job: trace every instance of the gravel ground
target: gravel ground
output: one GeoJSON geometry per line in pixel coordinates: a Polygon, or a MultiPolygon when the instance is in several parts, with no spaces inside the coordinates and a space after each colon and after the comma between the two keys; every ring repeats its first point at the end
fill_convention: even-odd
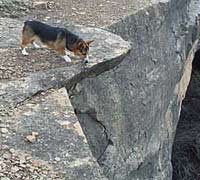
{"type": "Polygon", "coordinates": [[[8,146],[3,144],[1,145],[0,158],[0,174],[1,180],[25,180],[44,179],[48,179],[46,178],[57,180],[61,180],[62,178],[58,176],[60,175],[59,174],[53,171],[53,165],[45,161],[33,158],[31,155],[25,152],[11,148],[8,146]]]}
{"type": "Polygon", "coordinates": [[[31,10],[30,14],[29,14],[22,20],[29,19],[38,19],[49,22],[56,23],[80,24],[89,26],[104,27],[109,25],[122,19],[126,16],[145,7],[151,3],[152,3],[152,0],[94,0],[66,0],[68,1],[62,0],[52,0],[48,1],[42,1],[48,3],[47,8],[43,5],[34,6],[35,8],[31,10]]]}
{"type": "Polygon", "coordinates": [[[27,56],[23,56],[19,48],[11,48],[7,49],[0,49],[0,55],[1,59],[0,64],[0,79],[14,79],[26,76],[30,73],[33,73],[39,71],[44,71],[50,69],[62,67],[67,66],[71,66],[77,63],[80,63],[80,60],[77,60],[73,59],[73,63],[66,63],[64,59],[57,55],[54,51],[46,49],[28,49],[29,55],[27,56]]]}
{"type": "MultiPolygon", "coordinates": [[[[151,0],[143,0],[145,1],[137,0],[117,0],[113,1],[105,0],[70,0],[66,1],[62,0],[51,0],[49,1],[34,1],[33,7],[27,15],[19,18],[19,20],[35,19],[43,21],[51,24],[60,26],[70,24],[80,24],[90,26],[95,26],[100,27],[107,26],[121,19],[126,16],[132,12],[141,8],[151,3],[151,0]]],[[[54,68],[74,65],[71,63],[67,63],[60,57],[56,53],[51,50],[43,49],[29,49],[30,56],[22,56],[21,52],[19,48],[5,48],[0,50],[0,55],[1,59],[0,64],[0,80],[20,78],[26,76],[30,73],[38,71],[43,71],[54,68]]],[[[14,27],[10,27],[5,31],[9,31],[14,27]]],[[[80,63],[80,61],[76,61],[73,63],[80,63]]],[[[23,26],[20,23],[19,26],[23,26]]]]}
{"type": "Polygon", "coordinates": [[[57,90],[52,89],[41,93],[21,103],[9,113],[9,115],[0,120],[0,141],[1,139],[0,148],[0,180],[79,180],[86,180],[90,179],[97,180],[104,180],[95,176],[95,175],[99,175],[98,170],[99,167],[93,157],[79,123],[74,113],[73,107],[70,102],[65,88],[61,89],[57,90]]]}
{"type": "MultiPolygon", "coordinates": [[[[152,0],[112,0],[114,1],[104,0],[51,0],[49,1],[41,1],[41,5],[36,5],[27,15],[19,18],[19,20],[36,19],[48,22],[48,23],[61,25],[70,24],[80,24],[90,26],[105,27],[121,19],[130,13],[143,7],[149,4],[152,0]]],[[[5,126],[1,126],[0,136],[3,143],[0,144],[0,180],[20,180],[27,179],[25,180],[43,179],[62,180],[62,177],[59,177],[58,170],[56,173],[54,169],[55,164],[61,159],[55,159],[52,161],[45,161],[32,156],[32,153],[23,151],[8,145],[7,140],[7,136],[9,136],[11,132],[11,125],[9,124],[9,118],[6,118],[8,122],[4,122],[5,126]]],[[[9,47],[0,49],[0,80],[6,81],[9,79],[14,79],[26,76],[30,73],[56,68],[74,65],[71,63],[67,63],[53,51],[46,49],[28,49],[29,56],[22,56],[19,47],[14,48],[9,47]]],[[[19,126],[19,122],[14,120],[11,117],[10,121],[18,126],[19,126]]],[[[33,105],[38,103],[36,99],[31,99],[33,105]]],[[[27,107],[23,106],[21,111],[23,112],[27,107]]],[[[13,144],[17,140],[12,140],[13,144]]],[[[79,63],[77,60],[75,63],[79,63]]],[[[28,143],[27,141],[22,143],[28,143]]],[[[22,25],[17,22],[20,26],[22,25]]],[[[58,111],[60,114],[61,110],[58,111]]],[[[14,117],[16,116],[10,115],[14,117]]]]}

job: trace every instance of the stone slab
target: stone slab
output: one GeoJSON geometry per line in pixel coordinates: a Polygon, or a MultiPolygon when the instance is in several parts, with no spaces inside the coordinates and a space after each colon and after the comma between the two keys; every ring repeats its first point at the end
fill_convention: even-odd
{"type": "MultiPolygon", "coordinates": [[[[1,146],[8,146],[7,149],[16,153],[17,151],[23,153],[27,158],[27,156],[31,157],[31,162],[25,161],[23,163],[25,167],[18,165],[17,167],[23,172],[19,173],[20,177],[27,176],[33,180],[35,176],[39,177],[57,179],[52,177],[53,176],[52,172],[54,171],[58,179],[78,180],[76,179],[85,180],[91,179],[98,180],[106,180],[102,173],[100,168],[93,156],[91,152],[85,136],[82,131],[82,129],[77,119],[70,102],[65,88],[55,90],[50,90],[24,102],[24,103],[13,109],[12,116],[6,118],[0,124],[0,128],[6,128],[8,132],[0,132],[1,138],[1,146]],[[53,171],[49,171],[45,176],[44,168],[42,171],[41,162],[43,166],[51,166],[53,171]],[[28,163],[33,169],[38,171],[40,173],[32,172],[26,173],[28,163]],[[33,132],[38,135],[34,138],[33,136],[33,142],[28,141],[28,138],[33,132]]],[[[5,152],[2,154],[10,154],[4,149],[0,148],[0,153],[5,152]]],[[[11,173],[9,177],[16,178],[16,173],[11,173]]],[[[3,161],[8,167],[8,163],[4,157],[3,161]]],[[[10,163],[11,169],[15,167],[16,165],[10,163]]]]}

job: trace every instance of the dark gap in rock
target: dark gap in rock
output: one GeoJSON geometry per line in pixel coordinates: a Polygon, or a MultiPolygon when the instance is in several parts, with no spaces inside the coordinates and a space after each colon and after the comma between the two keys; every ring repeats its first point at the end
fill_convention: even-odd
{"type": "Polygon", "coordinates": [[[186,94],[185,99],[183,100],[179,122],[177,127],[172,152],[173,180],[200,180],[200,48],[195,54],[192,66],[192,73],[191,78],[186,94]]]}
{"type": "Polygon", "coordinates": [[[88,109],[88,110],[83,112],[79,110],[76,108],[74,108],[74,111],[79,121],[85,135],[87,139],[92,153],[95,158],[96,158],[98,163],[100,163],[103,156],[106,150],[109,145],[114,145],[112,141],[112,140],[109,139],[106,128],[97,118],[96,111],[94,108],[88,109]]]}

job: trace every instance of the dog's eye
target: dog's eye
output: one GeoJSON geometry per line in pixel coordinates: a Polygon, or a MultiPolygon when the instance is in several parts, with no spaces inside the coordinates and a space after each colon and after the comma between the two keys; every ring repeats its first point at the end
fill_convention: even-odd
{"type": "Polygon", "coordinates": [[[83,48],[81,50],[80,48],[80,52],[83,54],[86,54],[87,52],[87,48],[83,48]]]}

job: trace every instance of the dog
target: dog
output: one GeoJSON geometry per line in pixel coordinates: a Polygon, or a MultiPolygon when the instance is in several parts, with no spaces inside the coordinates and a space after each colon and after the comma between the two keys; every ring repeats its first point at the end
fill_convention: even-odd
{"type": "Polygon", "coordinates": [[[67,56],[70,54],[69,51],[74,53],[75,56],[79,56],[81,60],[88,62],[89,58],[88,60],[89,47],[93,40],[87,41],[85,41],[81,38],[75,34],[66,29],[67,28],[54,27],[38,21],[32,20],[30,21],[25,21],[24,24],[22,32],[22,40],[21,44],[22,54],[26,56],[29,54],[26,50],[26,49],[29,44],[34,44],[32,45],[36,48],[40,48],[40,46],[34,42],[39,39],[43,44],[50,48],[54,50],[61,56],[65,59],[66,62],[71,62],[71,59],[67,56]]]}

